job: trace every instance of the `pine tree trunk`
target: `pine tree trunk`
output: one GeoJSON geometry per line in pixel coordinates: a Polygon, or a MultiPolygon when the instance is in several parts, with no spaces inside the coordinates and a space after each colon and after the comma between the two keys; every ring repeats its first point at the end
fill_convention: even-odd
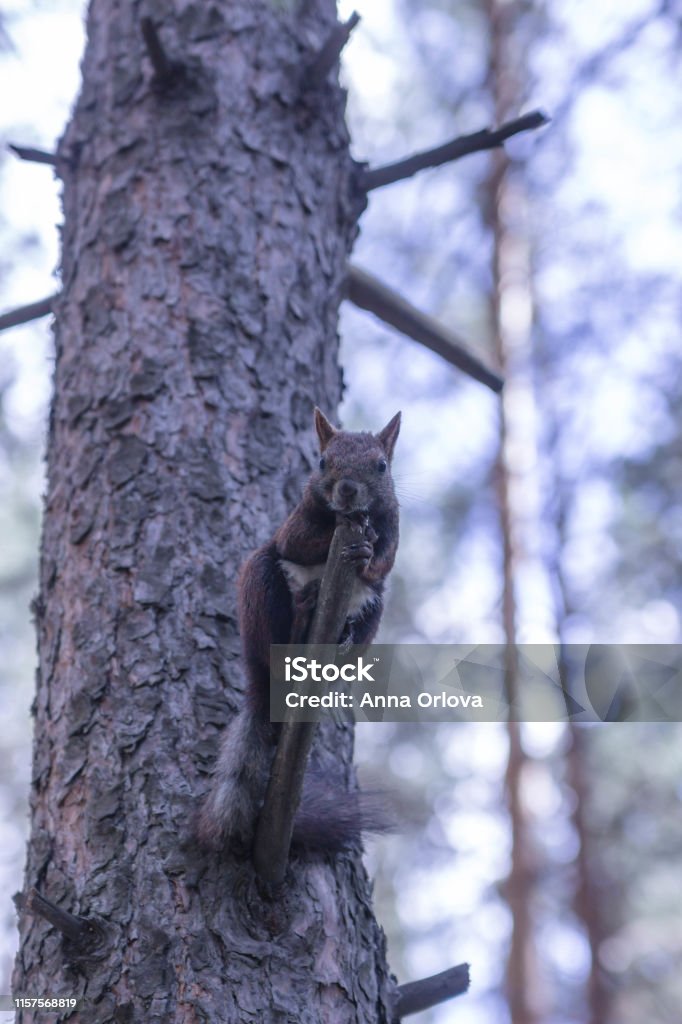
{"type": "MultiPolygon", "coordinates": [[[[370,912],[368,883],[358,856],[295,864],[281,897],[268,903],[259,894],[250,863],[199,852],[190,825],[216,754],[220,731],[237,704],[243,676],[235,615],[235,578],[245,554],[267,538],[298,497],[310,465],[314,401],[333,414],[342,386],[337,360],[337,313],[347,259],[361,208],[343,117],[344,94],[332,81],[302,93],[302,72],[335,24],[334,1],[176,0],[146,4],[92,0],[82,91],[60,149],[64,176],[63,291],[56,313],[55,393],[49,429],[47,494],[42,548],[32,821],[25,883],[65,910],[93,919],[104,931],[76,948],[43,919],[24,911],[14,984],[16,993],[83,995],[83,1008],[69,1019],[80,1022],[229,1021],[385,1021],[388,980],[382,936],[370,912]],[[167,81],[155,79],[140,27],[141,14],[153,18],[169,60],[182,64],[167,81]]],[[[331,771],[347,776],[353,737],[331,726],[320,738],[331,771]]]]}
{"type": "MultiPolygon", "coordinates": [[[[489,201],[488,222],[493,238],[491,322],[496,358],[505,379],[505,391],[500,408],[498,453],[495,470],[503,558],[502,571],[502,622],[506,644],[505,689],[510,708],[517,703],[519,679],[519,661],[516,649],[518,624],[516,590],[519,555],[517,548],[518,518],[514,502],[514,466],[510,458],[512,417],[509,411],[510,392],[514,387],[520,347],[528,345],[528,339],[513,331],[504,310],[506,288],[522,286],[518,239],[512,226],[513,211],[518,215],[507,156],[503,150],[494,151],[488,187],[489,201]]],[[[507,724],[509,750],[505,779],[505,791],[511,831],[510,866],[504,889],[512,924],[506,968],[506,990],[511,1024],[534,1024],[537,1020],[537,959],[534,940],[533,900],[535,888],[533,854],[529,824],[523,801],[524,776],[527,757],[523,747],[520,722],[510,720],[507,724]]],[[[520,15],[519,4],[486,0],[485,9],[489,20],[490,32],[488,80],[496,124],[500,124],[516,114],[521,92],[510,39],[520,15]]]]}
{"type": "MultiPolygon", "coordinates": [[[[590,953],[590,971],[585,986],[586,1024],[606,1024],[611,1018],[614,990],[600,962],[600,949],[609,934],[604,912],[605,905],[612,905],[613,895],[600,877],[598,848],[589,820],[589,812],[592,783],[589,767],[590,737],[581,725],[571,721],[566,726],[568,742],[564,755],[566,780],[573,793],[573,807],[570,815],[578,843],[575,865],[572,907],[576,919],[582,926],[590,953]]],[[[570,510],[570,499],[559,468],[559,459],[555,450],[559,427],[555,409],[545,407],[544,420],[553,424],[550,445],[554,460],[549,460],[554,472],[551,491],[555,508],[555,545],[551,568],[555,586],[556,613],[560,646],[560,672],[564,689],[570,694],[576,690],[565,639],[566,621],[574,612],[561,555],[566,544],[566,526],[570,510]]]]}
{"type": "Polygon", "coordinates": [[[577,920],[581,922],[590,952],[590,972],[586,986],[587,1024],[606,1024],[612,1018],[613,990],[599,961],[599,950],[609,934],[603,916],[604,889],[599,884],[599,873],[593,848],[594,844],[587,819],[587,810],[591,783],[587,762],[587,738],[580,726],[570,722],[568,729],[571,742],[566,755],[567,778],[575,796],[575,803],[572,818],[579,844],[576,860],[576,885],[573,901],[573,907],[577,920]]]}

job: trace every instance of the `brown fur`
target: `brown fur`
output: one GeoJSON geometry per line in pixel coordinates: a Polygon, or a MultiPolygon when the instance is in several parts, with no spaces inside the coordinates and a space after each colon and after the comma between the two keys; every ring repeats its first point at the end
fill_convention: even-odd
{"type": "MultiPolygon", "coordinates": [[[[364,514],[368,521],[363,549],[357,552],[358,608],[347,621],[339,640],[366,645],[375,637],[381,615],[384,582],[393,565],[398,543],[398,506],[389,469],[400,426],[399,413],[377,435],[336,430],[317,408],[314,420],[322,458],[320,468],[311,475],[301,500],[271,540],[248,558],[239,579],[239,621],[249,682],[246,706],[227,728],[212,787],[200,813],[199,834],[204,842],[216,848],[232,838],[246,844],[250,841],[277,735],[269,722],[269,645],[304,639],[296,636],[310,600],[312,582],[326,561],[338,512],[350,515],[364,514]]],[[[294,841],[308,848],[340,848],[356,839],[362,829],[386,827],[385,821],[373,811],[377,802],[358,794],[338,793],[316,773],[310,773],[294,829],[294,841]]]]}

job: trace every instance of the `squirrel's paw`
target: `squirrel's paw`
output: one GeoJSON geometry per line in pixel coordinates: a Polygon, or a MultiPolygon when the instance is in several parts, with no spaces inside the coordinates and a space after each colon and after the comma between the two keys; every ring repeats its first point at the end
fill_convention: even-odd
{"type": "Polygon", "coordinates": [[[364,540],[346,545],[342,550],[342,557],[345,561],[357,564],[358,568],[363,569],[369,564],[374,552],[373,545],[366,538],[364,540]]]}

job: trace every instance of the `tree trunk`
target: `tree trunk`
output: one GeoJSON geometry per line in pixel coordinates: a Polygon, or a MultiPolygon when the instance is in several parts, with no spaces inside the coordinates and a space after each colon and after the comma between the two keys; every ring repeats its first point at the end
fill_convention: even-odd
{"type": "MultiPolygon", "coordinates": [[[[334,0],[234,0],[216,5],[194,0],[94,2],[90,5],[82,91],[59,151],[64,180],[63,289],[56,311],[55,391],[48,442],[48,478],[37,617],[39,640],[31,835],[25,882],[59,907],[92,920],[83,942],[68,942],[43,918],[23,911],[14,985],[16,993],[82,995],[83,1006],[70,1020],[87,1022],[222,1021],[385,1021],[389,983],[382,936],[370,912],[368,883],[358,855],[293,863],[284,892],[270,903],[260,896],[250,862],[204,854],[194,844],[191,822],[215,758],[220,731],[236,706],[243,676],[235,616],[235,578],[245,554],[268,538],[298,497],[311,463],[313,403],[333,412],[340,395],[336,324],[344,270],[361,208],[343,117],[344,95],[334,81],[302,91],[302,74],[335,23],[334,0]],[[140,15],[152,17],[170,65],[168,75],[155,74],[141,32],[140,15]]],[[[331,771],[348,775],[353,737],[331,724],[319,739],[331,771]]]]}
{"type": "MultiPolygon", "coordinates": [[[[608,1024],[613,1006],[613,988],[600,962],[600,949],[609,934],[604,917],[604,905],[612,903],[612,895],[600,878],[598,849],[589,820],[590,795],[593,787],[589,766],[590,736],[581,725],[569,720],[566,727],[568,742],[564,755],[566,780],[573,793],[572,823],[579,843],[575,864],[575,883],[572,895],[572,906],[576,919],[582,926],[590,953],[590,971],[585,988],[586,1024],[608,1024]]],[[[543,418],[553,426],[550,432],[548,471],[553,474],[551,490],[554,505],[555,541],[550,570],[555,583],[556,620],[560,644],[559,664],[563,688],[569,695],[576,691],[565,639],[566,621],[574,611],[570,597],[570,589],[562,563],[562,554],[566,541],[566,526],[570,510],[570,496],[560,470],[557,448],[559,426],[554,409],[546,407],[543,418]]]]}
{"type": "Polygon", "coordinates": [[[602,912],[602,893],[598,881],[598,871],[594,855],[592,837],[586,815],[591,783],[587,763],[587,736],[576,723],[569,723],[570,746],[566,754],[567,777],[575,798],[573,822],[579,842],[576,864],[576,887],[573,896],[573,906],[577,919],[582,923],[590,951],[590,971],[586,988],[586,1000],[588,1012],[587,1024],[606,1024],[611,1018],[613,993],[599,959],[600,947],[608,936],[602,912]]]}
{"type": "MultiPolygon", "coordinates": [[[[493,153],[488,189],[489,198],[488,219],[493,241],[492,266],[493,283],[491,309],[492,330],[497,361],[506,383],[499,414],[499,440],[495,474],[503,554],[502,577],[502,622],[506,646],[505,671],[505,690],[510,709],[516,704],[518,694],[517,615],[516,582],[520,559],[517,548],[519,525],[514,496],[519,484],[518,472],[510,455],[515,438],[510,436],[514,420],[509,410],[521,362],[529,344],[524,327],[508,315],[510,289],[526,285],[519,252],[524,246],[513,217],[519,213],[508,159],[503,149],[493,153]]],[[[511,830],[510,870],[503,889],[511,916],[511,931],[505,977],[511,1024],[533,1024],[537,1019],[537,961],[534,940],[533,898],[535,886],[534,854],[529,823],[523,800],[524,778],[527,759],[522,742],[520,722],[510,720],[507,724],[509,750],[505,779],[505,792],[511,830]]],[[[488,81],[497,125],[516,114],[521,92],[508,42],[520,15],[518,4],[486,0],[485,8],[490,26],[488,81]]]]}

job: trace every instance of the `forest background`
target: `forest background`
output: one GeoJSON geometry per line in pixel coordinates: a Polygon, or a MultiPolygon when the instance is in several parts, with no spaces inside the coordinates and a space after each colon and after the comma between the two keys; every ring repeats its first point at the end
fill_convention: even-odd
{"type": "MultiPolygon", "coordinates": [[[[509,141],[502,185],[491,154],[479,154],[373,193],[354,259],[457,332],[490,361],[503,355],[507,379],[504,401],[346,303],[341,318],[346,389],[343,425],[377,428],[401,407],[405,417],[397,467],[404,533],[383,630],[383,639],[407,642],[495,642],[505,639],[501,596],[506,575],[513,599],[515,636],[522,642],[680,643],[682,604],[682,363],[678,326],[682,295],[680,5],[673,2],[434,0],[357,0],[361,20],[342,58],[354,156],[376,165],[496,122],[501,108],[511,117],[540,106],[553,118],[550,127],[509,141]]],[[[572,730],[559,724],[524,726],[518,747],[504,725],[364,726],[357,737],[363,774],[398,791],[407,827],[367,851],[392,966],[401,979],[424,976],[466,959],[473,965],[470,994],[420,1019],[478,1024],[512,1015],[514,1024],[677,1024],[682,997],[681,726],[651,723],[572,730]]],[[[0,334],[0,891],[8,895],[22,887],[35,644],[28,603],[36,589],[43,445],[51,382],[51,333],[47,319],[0,334]]],[[[13,1],[2,6],[0,139],[53,149],[78,85],[78,57],[83,44],[82,3],[13,1]]],[[[56,291],[58,187],[47,167],[15,161],[4,145],[0,158],[0,309],[13,308],[56,291]]],[[[16,939],[13,907],[8,897],[0,907],[0,991],[6,991],[16,939]]]]}

